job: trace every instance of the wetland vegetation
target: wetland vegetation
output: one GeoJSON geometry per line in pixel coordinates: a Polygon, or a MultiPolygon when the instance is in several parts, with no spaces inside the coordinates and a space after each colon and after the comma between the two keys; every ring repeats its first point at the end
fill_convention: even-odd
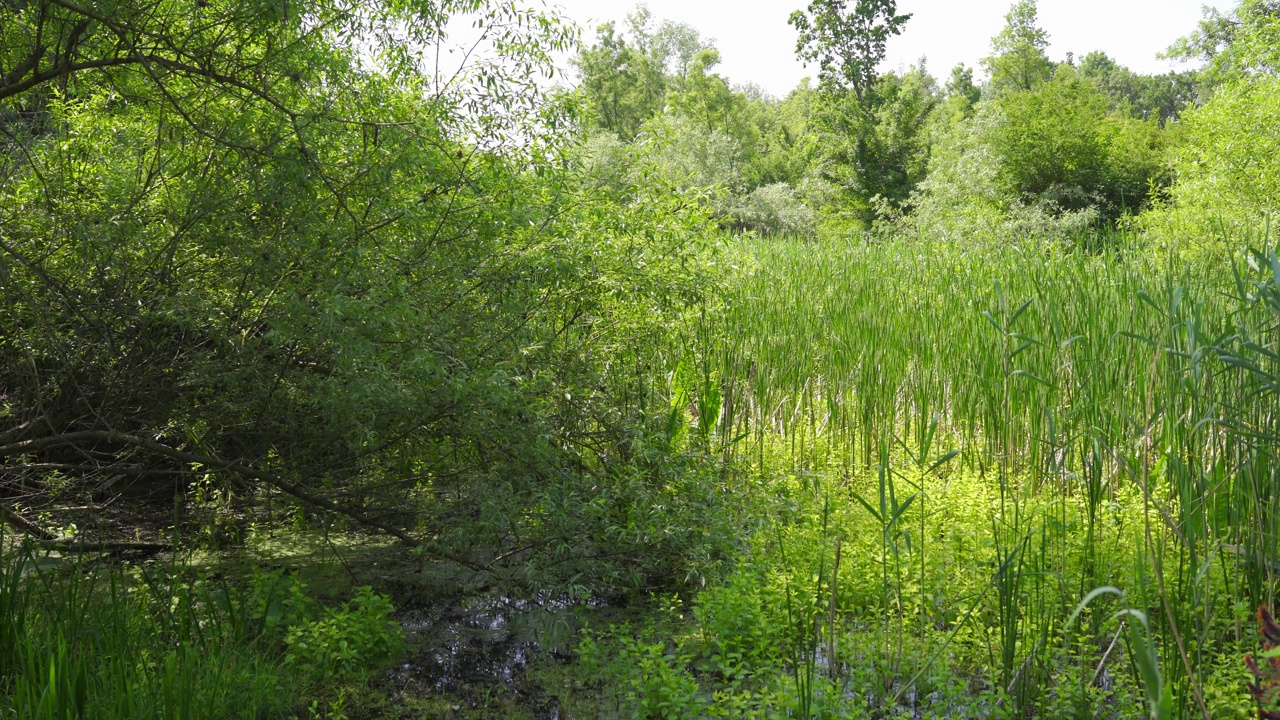
{"type": "Polygon", "coordinates": [[[1280,562],[1280,279],[1280,4],[1261,0],[1213,11],[1167,51],[1188,70],[1144,76],[1100,53],[1052,59],[1034,0],[1015,1],[981,68],[882,70],[886,41],[912,27],[893,0],[814,0],[789,20],[815,76],[781,99],[718,75],[719,51],[693,28],[637,11],[584,37],[556,11],[485,0],[410,0],[376,3],[186,0],[0,2],[0,718],[73,718],[1221,718],[1280,717],[1280,629],[1272,619],[1280,562]],[[445,49],[469,22],[479,41],[465,60],[445,49]]]}

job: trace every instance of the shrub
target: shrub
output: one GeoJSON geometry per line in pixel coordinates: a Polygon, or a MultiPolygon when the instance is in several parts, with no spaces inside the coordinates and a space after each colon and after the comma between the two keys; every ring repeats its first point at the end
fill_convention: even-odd
{"type": "Polygon", "coordinates": [[[768,235],[788,235],[811,236],[815,229],[815,215],[811,207],[805,204],[796,190],[786,183],[777,183],[757,188],[750,193],[737,199],[731,211],[734,226],[739,229],[756,231],[768,235]]]}
{"type": "Polygon", "coordinates": [[[1053,212],[1075,212],[1095,207],[1105,217],[1114,219],[1145,205],[1151,185],[1167,182],[1161,165],[1163,137],[1157,121],[1145,122],[1109,113],[1109,100],[1092,83],[1068,68],[1061,68],[1051,81],[1031,90],[1006,94],[996,102],[997,121],[987,126],[986,140],[999,160],[998,181],[1003,190],[1029,204],[1038,204],[1053,212]]]}
{"type": "Polygon", "coordinates": [[[1169,195],[1169,201],[1141,219],[1140,224],[1164,244],[1195,252],[1224,253],[1237,248],[1231,237],[1250,241],[1256,228],[1275,220],[1280,212],[1280,127],[1274,120],[1280,113],[1280,78],[1268,77],[1235,82],[1220,88],[1209,103],[1186,115],[1181,129],[1182,141],[1174,156],[1175,182],[1169,195]]]}
{"type": "Polygon", "coordinates": [[[285,661],[315,668],[324,674],[355,671],[373,665],[390,657],[399,649],[402,639],[399,626],[389,619],[394,609],[388,597],[373,592],[369,586],[358,588],[355,598],[338,609],[328,609],[320,620],[302,623],[289,629],[285,641],[289,649],[285,661]]]}

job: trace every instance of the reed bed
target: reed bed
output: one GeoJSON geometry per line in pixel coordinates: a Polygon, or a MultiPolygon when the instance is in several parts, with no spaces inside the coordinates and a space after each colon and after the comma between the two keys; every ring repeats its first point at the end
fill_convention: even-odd
{"type": "MultiPolygon", "coordinates": [[[[1029,239],[1025,245],[981,246],[908,241],[749,239],[735,251],[741,280],[730,287],[718,312],[703,317],[697,352],[715,398],[698,400],[699,407],[719,407],[715,421],[725,458],[767,472],[836,479],[824,489],[823,526],[830,525],[827,501],[868,517],[879,563],[882,599],[873,612],[899,618],[896,632],[908,635],[924,604],[902,600],[908,588],[922,596],[946,580],[926,558],[926,539],[946,534],[939,524],[958,501],[925,483],[926,477],[975,477],[992,494],[980,514],[987,527],[981,566],[989,580],[965,622],[982,626],[990,657],[987,681],[1005,690],[1017,715],[1041,714],[1055,669],[1049,648],[1063,648],[1073,607],[1099,586],[1123,585],[1122,611],[1094,614],[1088,641],[1116,644],[1118,621],[1137,629],[1124,645],[1153,717],[1212,717],[1215,699],[1206,695],[1206,676],[1239,668],[1239,650],[1253,642],[1242,621],[1258,605],[1273,605],[1277,564],[1277,321],[1280,311],[1280,265],[1273,254],[1242,253],[1236,266],[1193,266],[1120,241],[1108,252],[1090,253],[1029,239]],[[1129,514],[1125,533],[1103,526],[1129,514]],[[1156,675],[1142,671],[1149,656],[1156,675]]],[[[850,526],[837,537],[825,531],[809,538],[823,607],[834,636],[841,583],[825,577],[850,526]]],[[[866,603],[842,612],[844,627],[870,620],[866,603]]],[[[845,567],[857,573],[851,541],[845,547],[845,567]]]]}

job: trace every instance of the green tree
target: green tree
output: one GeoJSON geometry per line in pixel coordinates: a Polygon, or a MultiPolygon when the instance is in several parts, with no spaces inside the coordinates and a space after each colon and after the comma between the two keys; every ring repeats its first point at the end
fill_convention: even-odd
{"type": "Polygon", "coordinates": [[[981,98],[982,90],[974,82],[973,70],[962,63],[954,67],[944,89],[942,106],[944,117],[949,121],[954,122],[972,117],[974,109],[981,98]]]}
{"type": "Polygon", "coordinates": [[[651,562],[638,555],[700,523],[675,517],[676,449],[650,442],[671,406],[659,393],[665,338],[716,279],[703,257],[710,227],[703,209],[660,181],[654,161],[639,154],[620,161],[637,172],[609,189],[577,171],[564,144],[566,112],[531,83],[576,36],[554,16],[479,2],[366,4],[193,2],[32,3],[0,9],[5,86],[0,108],[0,415],[0,473],[36,487],[54,464],[72,489],[118,488],[132,481],[179,499],[196,475],[240,495],[262,487],[392,534],[431,555],[506,577],[610,578],[611,586],[687,574],[675,551],[651,562]],[[446,9],[474,11],[494,54],[450,80],[416,52],[445,41],[446,9]],[[603,570],[588,558],[618,558],[603,570]],[[542,574],[524,575],[552,554],[542,574]]]}
{"type": "Polygon", "coordinates": [[[1163,168],[1163,136],[1155,120],[1145,122],[1110,113],[1109,100],[1090,81],[1069,68],[1060,68],[1053,79],[1030,90],[1006,93],[994,105],[999,120],[988,129],[987,140],[1000,160],[999,179],[1007,191],[1029,203],[1043,205],[1057,211],[1077,211],[1093,208],[1110,219],[1140,209],[1147,200],[1150,184],[1167,182],[1163,168]]]}
{"type": "Polygon", "coordinates": [[[812,132],[812,120],[817,94],[807,78],[783,100],[777,100],[763,96],[747,97],[746,112],[757,129],[755,146],[744,168],[744,184],[751,188],[779,184],[795,186],[805,178],[816,154],[816,146],[812,132]]]}
{"type": "Polygon", "coordinates": [[[888,39],[899,34],[912,15],[896,13],[896,0],[857,0],[853,8],[849,8],[847,0],[812,0],[807,11],[794,11],[788,21],[799,32],[795,53],[807,63],[816,62],[819,66],[819,81],[826,86],[852,90],[860,103],[867,103],[878,79],[877,68],[884,58],[888,39]]]}
{"type": "Polygon", "coordinates": [[[814,111],[814,141],[817,145],[815,167],[822,177],[840,189],[841,202],[827,210],[838,217],[847,217],[863,225],[901,213],[915,186],[924,178],[928,166],[930,118],[938,102],[936,83],[921,65],[900,76],[892,73],[879,77],[874,92],[877,103],[870,111],[850,92],[819,92],[814,111]]]}
{"type": "Polygon", "coordinates": [[[1110,100],[1112,111],[1141,119],[1156,118],[1162,125],[1169,120],[1178,118],[1186,108],[1196,101],[1196,82],[1194,72],[1169,73],[1160,75],[1144,75],[1138,74],[1119,64],[1102,52],[1090,52],[1082,61],[1079,68],[1080,75],[1093,81],[1110,100]]]}
{"type": "Polygon", "coordinates": [[[888,38],[899,35],[911,15],[897,13],[896,0],[858,0],[851,8],[845,0],[813,0],[806,11],[795,11],[789,21],[798,30],[797,55],[807,63],[816,62],[819,66],[819,102],[814,116],[822,150],[818,166],[824,178],[842,188],[848,210],[861,224],[869,224],[875,217],[873,198],[898,196],[898,192],[886,193],[886,184],[896,187],[896,180],[912,174],[892,164],[902,156],[885,151],[898,145],[895,140],[875,138],[876,133],[884,125],[877,113],[889,99],[878,94],[881,89],[895,90],[894,82],[882,86],[876,67],[884,60],[888,38]]]}
{"type": "Polygon", "coordinates": [[[875,161],[870,174],[876,181],[869,189],[880,204],[880,214],[896,215],[906,211],[910,195],[927,174],[930,152],[929,120],[940,100],[936,81],[929,75],[922,61],[903,75],[892,73],[883,76],[878,84],[877,95],[881,100],[876,113],[876,129],[872,136],[874,145],[869,157],[875,161]]]}
{"type": "Polygon", "coordinates": [[[989,74],[988,90],[995,96],[1018,90],[1029,90],[1050,79],[1053,74],[1054,66],[1045,53],[1048,43],[1048,34],[1037,25],[1038,10],[1036,0],[1018,0],[1006,15],[1006,25],[992,40],[992,54],[982,60],[983,67],[989,74]]]}
{"type": "Polygon", "coordinates": [[[655,24],[653,15],[643,4],[627,17],[627,33],[620,33],[612,22],[598,27],[595,44],[581,49],[572,62],[579,72],[579,89],[594,124],[628,141],[636,137],[645,122],[665,111],[672,93],[683,93],[686,104],[690,102],[689,94],[704,98],[700,102],[729,106],[723,96],[728,93],[728,85],[720,77],[709,72],[719,61],[718,51],[691,26],[667,20],[655,24]],[[706,93],[719,94],[717,98],[710,98],[706,93]],[[725,85],[722,92],[717,83],[725,85]]]}
{"type": "Polygon", "coordinates": [[[1273,75],[1280,73],[1280,0],[1242,0],[1235,9],[1227,13],[1205,6],[1203,16],[1195,32],[1179,40],[1166,50],[1162,57],[1184,61],[1199,61],[1205,63],[1199,74],[1202,95],[1207,97],[1215,87],[1233,79],[1252,74],[1273,75]]]}
{"type": "Polygon", "coordinates": [[[645,121],[663,110],[668,83],[664,62],[632,43],[618,33],[613,23],[605,23],[598,28],[596,44],[582,50],[573,61],[581,77],[579,87],[584,97],[589,115],[598,126],[628,140],[634,138],[645,121]]]}
{"type": "Polygon", "coordinates": [[[651,29],[652,15],[645,5],[640,5],[635,12],[628,16],[629,32],[642,51],[654,58],[661,64],[665,73],[671,77],[683,77],[696,56],[701,51],[714,49],[714,42],[703,38],[697,29],[687,24],[664,19],[651,29]]]}
{"type": "Polygon", "coordinates": [[[754,103],[742,92],[732,90],[724,77],[708,71],[719,62],[719,52],[713,48],[699,51],[690,63],[684,75],[675,79],[668,97],[668,112],[690,119],[697,126],[729,136],[742,150],[743,162],[752,162],[756,156],[761,135],[765,100],[758,97],[754,103]]]}
{"type": "Polygon", "coordinates": [[[1280,221],[1280,126],[1274,121],[1280,111],[1280,77],[1239,78],[1219,86],[1205,105],[1189,110],[1180,124],[1180,143],[1173,153],[1173,168],[1177,178],[1170,191],[1170,202],[1143,217],[1144,226],[1170,245],[1197,252],[1220,251],[1235,257],[1243,238],[1257,238],[1256,242],[1267,242],[1260,232],[1280,221]]]}

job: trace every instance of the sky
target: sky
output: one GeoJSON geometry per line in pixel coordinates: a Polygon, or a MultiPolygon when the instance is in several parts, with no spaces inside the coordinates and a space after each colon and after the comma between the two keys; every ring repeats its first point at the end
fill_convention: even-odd
{"type": "MultiPolygon", "coordinates": [[[[1078,57],[1099,49],[1137,72],[1160,73],[1175,69],[1168,61],[1156,59],[1156,54],[1196,28],[1202,4],[1225,10],[1235,6],[1235,0],[1039,0],[1039,25],[1050,34],[1049,58],[1062,61],[1070,51],[1078,57]]],[[[755,83],[774,96],[783,97],[806,75],[816,75],[816,67],[805,68],[794,56],[795,32],[786,22],[791,11],[807,6],[807,0],[646,0],[655,20],[668,19],[691,24],[706,37],[714,38],[723,58],[718,71],[736,85],[755,83]]],[[[979,59],[989,54],[990,40],[1004,26],[1004,16],[1014,0],[899,0],[898,12],[914,14],[901,35],[891,40],[883,70],[905,69],[925,55],[929,71],[944,82],[954,64],[963,62],[977,69],[979,59]]],[[[636,7],[636,0],[547,0],[584,28],[584,42],[591,43],[598,23],[608,20],[622,21],[636,7]]]]}

